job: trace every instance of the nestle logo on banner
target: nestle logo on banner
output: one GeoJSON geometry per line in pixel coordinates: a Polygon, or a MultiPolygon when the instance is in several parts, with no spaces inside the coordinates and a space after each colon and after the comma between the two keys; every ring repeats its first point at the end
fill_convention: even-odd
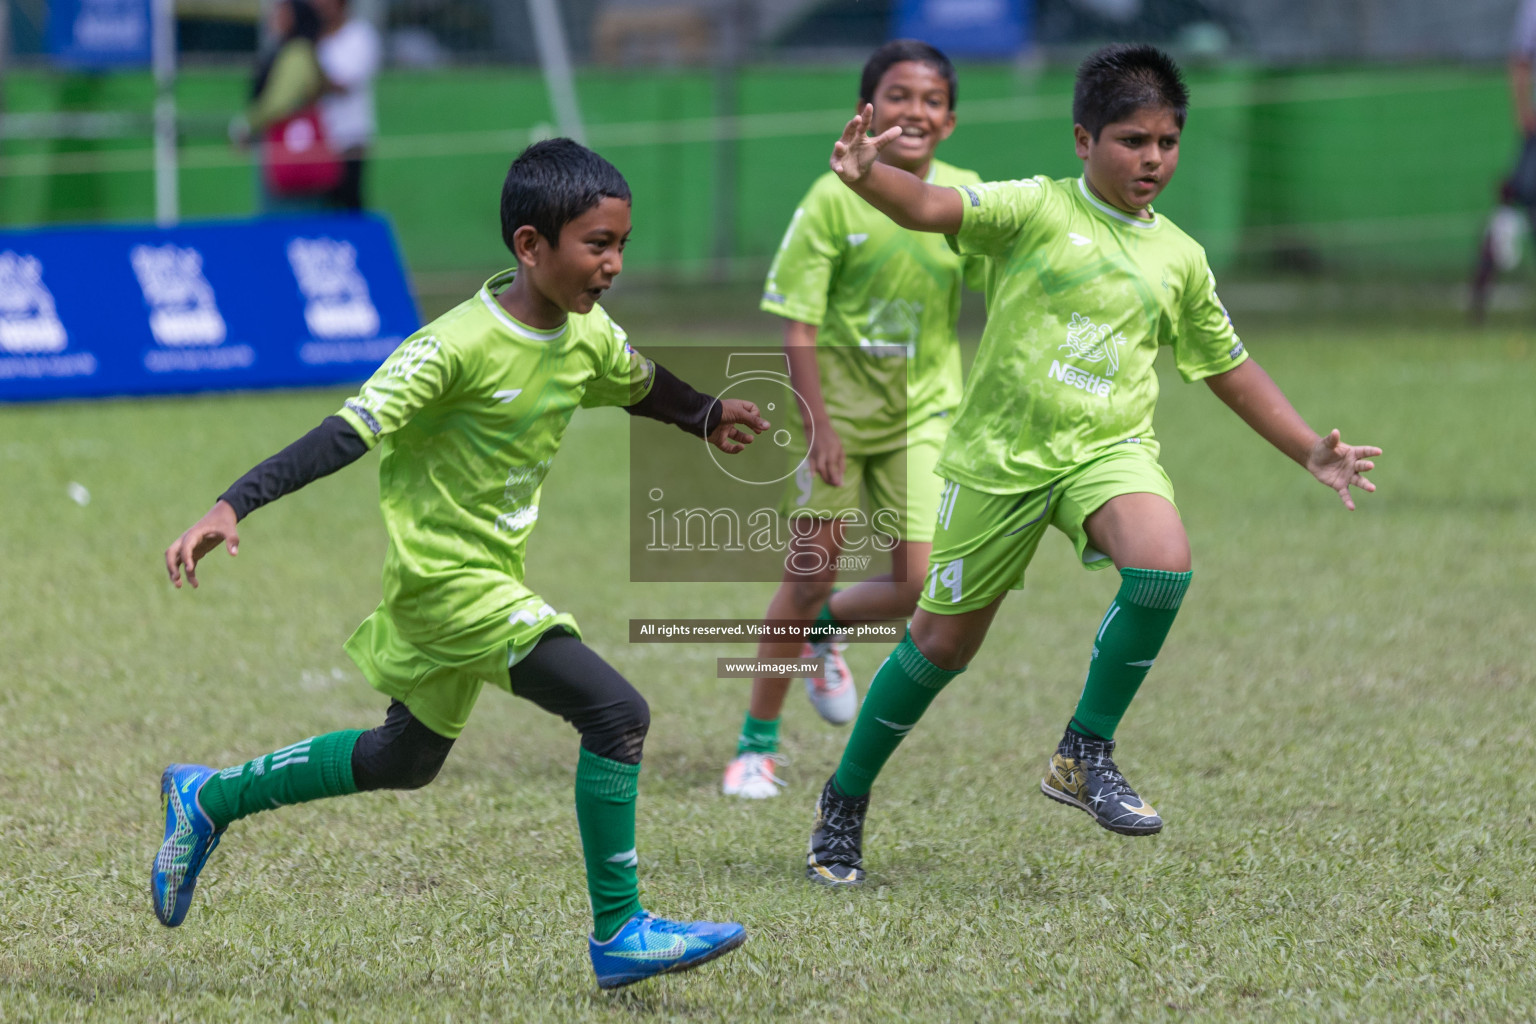
{"type": "Polygon", "coordinates": [[[159,246],[139,245],[130,250],[129,258],[146,304],[150,307],[149,324],[154,341],[162,348],[148,350],[144,356],[144,368],[153,373],[190,372],[247,368],[256,362],[255,350],[245,344],[221,347],[227,336],[226,324],[218,309],[214,292],[203,272],[203,258],[196,249],[168,244],[159,246]]]}
{"type": "Polygon", "coordinates": [[[0,254],[0,350],[16,354],[58,353],[67,347],[67,333],[58,317],[53,297],[42,281],[42,264],[35,257],[7,251],[0,254]]]}
{"type": "Polygon", "coordinates": [[[304,318],[311,335],[320,340],[306,344],[300,348],[300,360],[309,364],[356,362],[379,362],[391,355],[400,338],[378,339],[380,317],[371,299],[366,280],[357,267],[357,251],[351,243],[326,237],[310,238],[299,237],[291,240],[286,248],[289,263],[305,300],[304,318]]]}
{"type": "Polygon", "coordinates": [[[296,280],[305,298],[304,320],[312,336],[320,340],[302,345],[299,355],[302,362],[310,364],[381,361],[393,352],[400,338],[379,339],[380,316],[372,301],[366,281],[357,266],[357,251],[351,243],[326,237],[312,238],[297,237],[288,242],[287,256],[296,280]]]}
{"type": "MultiPolygon", "coordinates": [[[[386,220],[367,214],[185,224],[172,228],[127,225],[0,230],[0,403],[247,388],[334,385],[365,379],[421,323],[386,220]]],[[[48,5],[50,43],[71,44],[76,16],[87,0],[58,0],[48,5]]]]}
{"type": "Polygon", "coordinates": [[[156,343],[170,347],[218,345],[226,339],[226,325],[217,308],[214,292],[202,272],[202,257],[196,250],[168,244],[160,247],[139,245],[131,251],[130,259],[146,302],[151,307],[150,322],[151,331],[156,343]]]}
{"type": "Polygon", "coordinates": [[[133,0],[87,0],[81,6],[74,23],[74,41],[80,47],[92,50],[133,50],[146,46],[148,33],[147,4],[133,0]]]}
{"type": "Polygon", "coordinates": [[[0,253],[0,380],[27,378],[55,378],[89,376],[97,372],[96,358],[89,352],[63,354],[68,344],[68,334],[58,315],[54,299],[43,280],[43,265],[36,257],[8,250],[0,253]]]}

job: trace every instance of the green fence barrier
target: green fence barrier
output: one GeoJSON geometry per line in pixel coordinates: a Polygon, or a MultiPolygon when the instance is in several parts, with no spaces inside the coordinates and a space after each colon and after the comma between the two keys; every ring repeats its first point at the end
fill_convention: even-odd
{"type": "MultiPolygon", "coordinates": [[[[1194,98],[1178,178],[1158,207],[1205,244],[1217,268],[1291,268],[1329,273],[1461,273],[1515,147],[1502,68],[1384,67],[1306,73],[1238,68],[1197,70],[1190,76],[1194,98]]],[[[739,109],[735,117],[717,117],[715,80],[709,72],[583,72],[577,83],[590,142],[624,170],[637,197],[629,270],[682,279],[756,276],[771,255],[797,199],[825,166],[832,139],[854,106],[857,67],[752,67],[736,81],[739,109]],[[721,146],[734,146],[734,179],[725,198],[718,193],[721,146]]],[[[408,262],[417,271],[475,271],[504,262],[497,221],[498,190],[509,158],[553,121],[537,71],[489,68],[386,73],[377,84],[381,131],[367,180],[371,202],[394,220],[408,262]]],[[[148,221],[152,216],[151,160],[146,119],[139,137],[51,142],[11,138],[0,146],[0,223],[148,221]]],[[[958,129],[941,154],[990,178],[1077,174],[1070,138],[1070,70],[962,67],[958,129]]],[[[255,209],[255,176],[249,157],[222,141],[222,122],[243,105],[247,78],[231,70],[189,69],[178,84],[179,104],[188,125],[181,152],[182,213],[189,218],[245,216],[255,209]]],[[[148,112],[153,88],[147,75],[78,76],[26,72],[7,78],[7,114],[70,111],[148,112]]]]}

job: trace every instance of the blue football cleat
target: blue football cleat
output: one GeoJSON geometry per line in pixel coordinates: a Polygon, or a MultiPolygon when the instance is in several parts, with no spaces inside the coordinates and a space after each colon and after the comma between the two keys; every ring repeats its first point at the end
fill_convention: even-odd
{"type": "Polygon", "coordinates": [[[162,774],[162,802],[165,813],[165,837],[152,865],[151,891],[155,914],[162,924],[172,928],[179,925],[187,913],[198,876],[211,852],[217,847],[224,830],[215,828],[196,800],[197,792],[215,770],[205,766],[172,764],[162,774]]]}
{"type": "Polygon", "coordinates": [[[657,975],[691,969],[723,955],[744,943],[747,937],[745,928],[736,922],[680,922],[657,917],[647,911],[641,911],[629,919],[610,940],[600,943],[589,937],[589,951],[600,989],[610,989],[625,986],[657,975]]]}

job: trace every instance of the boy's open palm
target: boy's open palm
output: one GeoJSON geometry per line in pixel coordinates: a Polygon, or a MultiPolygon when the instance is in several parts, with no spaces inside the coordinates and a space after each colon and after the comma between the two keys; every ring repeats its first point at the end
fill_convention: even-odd
{"type": "Polygon", "coordinates": [[[1307,456],[1306,467],[1320,482],[1336,491],[1347,509],[1353,511],[1356,507],[1350,492],[1351,485],[1371,493],[1376,486],[1363,474],[1375,468],[1372,459],[1382,454],[1382,449],[1371,446],[1356,446],[1343,443],[1339,429],[1334,429],[1327,435],[1319,439],[1307,456]]]}
{"type": "Polygon", "coordinates": [[[204,556],[222,543],[232,557],[238,554],[239,539],[235,512],[227,502],[220,500],[201,518],[178,538],[165,552],[165,562],[171,583],[178,588],[182,587],[181,572],[184,568],[186,579],[197,588],[196,565],[204,556]]]}
{"type": "Polygon", "coordinates": [[[735,454],[751,443],[755,434],[759,434],[770,428],[770,423],[761,417],[755,403],[739,399],[726,399],[721,401],[722,413],[720,422],[708,437],[708,442],[727,454],[735,454]],[[739,426],[747,426],[754,434],[746,434],[739,426]]]}
{"type": "Polygon", "coordinates": [[[866,104],[860,112],[847,123],[839,140],[835,143],[830,163],[832,169],[846,184],[855,184],[865,178],[884,148],[902,134],[900,125],[892,127],[877,137],[872,137],[867,134],[872,123],[874,114],[872,104],[866,104]]]}

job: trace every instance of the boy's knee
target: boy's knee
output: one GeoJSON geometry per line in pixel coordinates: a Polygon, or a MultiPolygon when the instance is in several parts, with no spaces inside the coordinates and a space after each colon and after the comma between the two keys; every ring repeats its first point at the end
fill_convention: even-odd
{"type": "Polygon", "coordinates": [[[446,759],[446,750],[441,755],[430,758],[416,758],[405,761],[400,765],[395,782],[390,788],[404,790],[410,790],[422,788],[434,781],[446,759]]]}
{"type": "Polygon", "coordinates": [[[1182,546],[1174,545],[1143,553],[1139,559],[1127,567],[1170,573],[1188,573],[1192,571],[1192,561],[1190,551],[1187,544],[1182,546]]]}
{"type": "Polygon", "coordinates": [[[980,643],[961,631],[953,628],[946,616],[924,616],[915,617],[911,626],[911,640],[920,653],[935,667],[949,671],[966,668],[977,652],[980,643]]]}
{"type": "Polygon", "coordinates": [[[398,740],[371,750],[363,750],[361,759],[358,755],[363,745],[360,738],[359,749],[354,749],[353,764],[354,781],[360,791],[384,789],[401,790],[412,790],[424,787],[435,779],[446,759],[452,740],[446,741],[443,745],[416,749],[398,740]]]}
{"type": "Polygon", "coordinates": [[[359,791],[387,789],[406,790],[422,788],[435,779],[455,741],[435,733],[412,718],[403,728],[392,722],[362,734],[354,747],[351,759],[354,783],[359,791]]]}
{"type": "Polygon", "coordinates": [[[623,764],[639,764],[643,755],[643,747],[648,728],[648,723],[642,725],[638,725],[612,738],[612,742],[607,747],[607,752],[600,755],[623,764]]]}
{"type": "Polygon", "coordinates": [[[629,693],[605,707],[581,732],[581,744],[593,754],[625,764],[638,764],[641,760],[644,742],[649,730],[651,719],[648,703],[638,691],[630,688],[629,693]]]}
{"type": "Polygon", "coordinates": [[[914,639],[915,644],[926,659],[935,667],[949,671],[954,671],[967,667],[974,656],[975,652],[969,645],[951,638],[939,636],[926,638],[922,640],[914,639]]]}
{"type": "Polygon", "coordinates": [[[791,598],[796,606],[803,610],[810,610],[812,615],[819,612],[832,596],[834,585],[830,580],[798,580],[789,584],[791,598]]]}
{"type": "Polygon", "coordinates": [[[642,694],[632,688],[624,700],[619,703],[616,709],[616,718],[624,731],[638,731],[642,737],[648,731],[651,721],[651,713],[648,703],[642,694]]]}
{"type": "Polygon", "coordinates": [[[648,703],[638,691],[632,691],[632,695],[625,703],[619,718],[621,723],[611,756],[613,760],[628,764],[636,764],[640,761],[644,744],[651,722],[651,715],[648,703]]]}

